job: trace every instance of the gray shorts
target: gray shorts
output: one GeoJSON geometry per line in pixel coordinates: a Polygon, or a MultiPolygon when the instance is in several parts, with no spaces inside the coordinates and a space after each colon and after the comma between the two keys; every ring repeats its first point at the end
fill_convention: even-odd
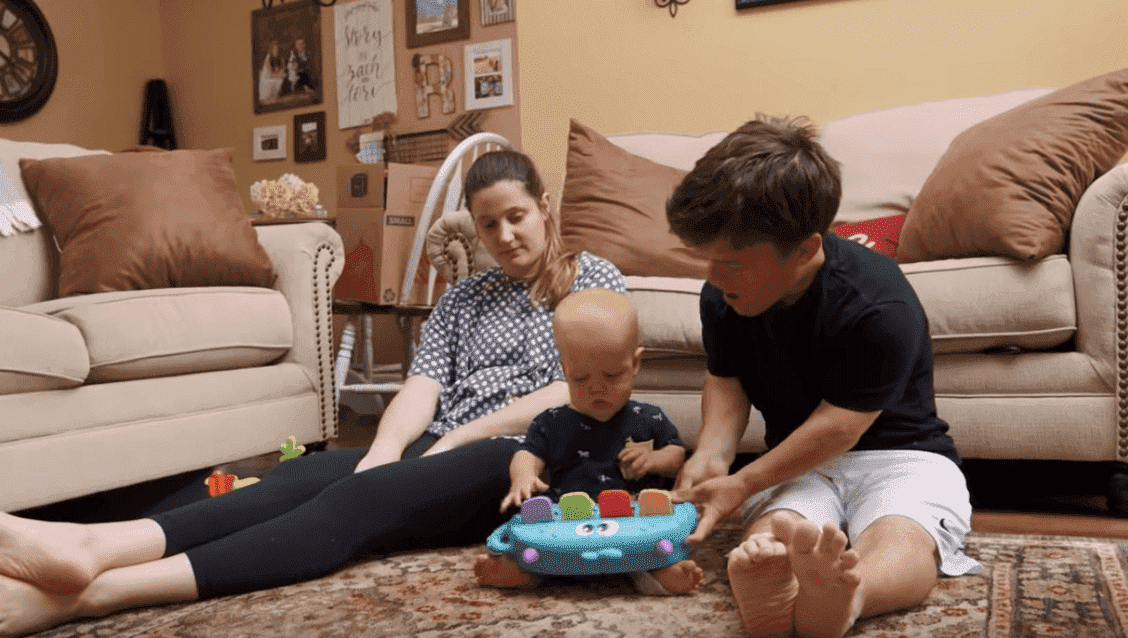
{"type": "Polygon", "coordinates": [[[950,576],[981,573],[982,566],[962,552],[970,528],[971,506],[965,478],[959,468],[948,458],[935,453],[909,450],[852,451],[821,466],[814,471],[756,494],[742,504],[741,513],[747,526],[772,510],[789,509],[820,525],[829,522],[842,528],[853,543],[864,529],[879,518],[890,515],[899,515],[916,521],[934,538],[941,558],[940,572],[950,576]]]}

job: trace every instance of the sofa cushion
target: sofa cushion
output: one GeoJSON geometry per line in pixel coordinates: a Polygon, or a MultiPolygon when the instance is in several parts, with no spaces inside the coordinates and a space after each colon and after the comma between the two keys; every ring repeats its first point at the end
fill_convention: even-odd
{"type": "MultiPolygon", "coordinates": [[[[1025,350],[1044,350],[1066,343],[1077,332],[1072,271],[1066,256],[1056,255],[1035,263],[1025,263],[1003,258],[973,258],[904,265],[902,269],[921,301],[927,315],[934,352],[938,354],[979,352],[997,348],[1017,348],[1025,350]]],[[[677,278],[631,277],[626,278],[627,288],[639,314],[641,344],[650,352],[703,354],[699,314],[699,296],[703,281],[677,278]]]]}
{"type": "Polygon", "coordinates": [[[156,153],[126,153],[20,161],[21,173],[41,218],[52,231],[59,246],[59,296],[123,290],[222,285],[272,286],[276,274],[260,244],[237,192],[230,148],[207,151],[176,151],[156,153]]]}
{"type": "Polygon", "coordinates": [[[82,385],[88,374],[90,367],[88,354],[81,334],[75,326],[61,319],[26,310],[0,307],[0,394],[10,394],[69,388],[82,385]]]}
{"type": "Polygon", "coordinates": [[[666,217],[666,200],[685,175],[683,170],[656,163],[628,152],[587,126],[571,120],[565,178],[561,200],[561,231],[569,248],[588,251],[613,263],[626,275],[689,277],[702,278],[705,273],[705,260],[686,247],[670,230],[666,217]]]}
{"type": "Polygon", "coordinates": [[[293,344],[292,321],[288,304],[280,291],[254,287],[195,287],[102,293],[57,299],[27,306],[23,309],[51,315],[74,325],[80,331],[89,354],[89,382],[117,381],[265,365],[284,355],[293,344]]]}
{"type": "Polygon", "coordinates": [[[1128,67],[1066,87],[987,120],[958,135],[923,186],[908,212],[897,259],[906,262],[984,255],[997,255],[1032,261],[1063,250],[1074,210],[1085,189],[1098,177],[1109,170],[1128,151],[1128,67]]]}

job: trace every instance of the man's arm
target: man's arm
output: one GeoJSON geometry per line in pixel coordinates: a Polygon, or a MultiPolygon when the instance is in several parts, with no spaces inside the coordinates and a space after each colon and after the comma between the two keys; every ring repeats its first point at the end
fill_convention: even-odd
{"type": "Polygon", "coordinates": [[[704,382],[702,398],[702,426],[699,435],[697,447],[678,475],[674,490],[686,490],[701,482],[716,477],[727,475],[735,456],[737,447],[747,428],[751,405],[738,379],[734,377],[720,377],[707,373],[704,382]]]}
{"type": "Polygon", "coordinates": [[[849,451],[876,419],[881,412],[859,412],[837,407],[823,401],[805,422],[774,448],[732,475],[713,479],[699,484],[686,492],[685,497],[702,507],[701,521],[686,542],[698,543],[708,536],[718,519],[733,512],[750,496],[779,483],[800,476],[849,451]]]}

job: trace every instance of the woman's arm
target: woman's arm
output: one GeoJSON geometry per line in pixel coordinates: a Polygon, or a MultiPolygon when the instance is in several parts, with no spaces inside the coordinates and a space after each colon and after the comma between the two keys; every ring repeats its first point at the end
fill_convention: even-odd
{"type": "Polygon", "coordinates": [[[400,460],[405,449],[425,432],[432,420],[437,406],[442,386],[437,381],[422,375],[412,375],[407,378],[402,389],[397,393],[385,410],[380,420],[375,439],[368,452],[358,464],[355,472],[361,472],[376,466],[400,460]]]}
{"type": "Polygon", "coordinates": [[[508,405],[487,415],[461,425],[445,435],[426,452],[424,456],[462,447],[498,436],[519,435],[526,433],[534,417],[545,410],[567,404],[569,399],[567,384],[562,381],[554,381],[541,388],[515,400],[508,405]]]}

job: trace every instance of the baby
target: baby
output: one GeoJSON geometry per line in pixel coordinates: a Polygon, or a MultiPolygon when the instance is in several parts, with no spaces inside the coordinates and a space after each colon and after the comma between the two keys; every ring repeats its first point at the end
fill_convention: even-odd
{"type": "MultiPolygon", "coordinates": [[[[675,478],[685,459],[685,449],[674,425],[658,406],[631,400],[634,379],[641,364],[642,347],[638,346],[638,314],[624,295],[607,289],[595,288],[570,294],[556,308],[552,325],[570,398],[569,405],[547,410],[534,418],[521,449],[513,455],[510,465],[511,489],[500,505],[502,510],[519,505],[541,491],[557,502],[563,494],[580,491],[594,497],[605,489],[625,489],[632,492],[665,485],[667,478],[675,478]]],[[[703,571],[691,560],[684,560],[659,570],[631,574],[637,588],[644,593],[656,595],[691,592],[699,587],[703,571]]],[[[483,554],[476,557],[474,569],[478,584],[500,587],[529,587],[539,582],[540,576],[524,570],[511,557],[483,554]]]]}

